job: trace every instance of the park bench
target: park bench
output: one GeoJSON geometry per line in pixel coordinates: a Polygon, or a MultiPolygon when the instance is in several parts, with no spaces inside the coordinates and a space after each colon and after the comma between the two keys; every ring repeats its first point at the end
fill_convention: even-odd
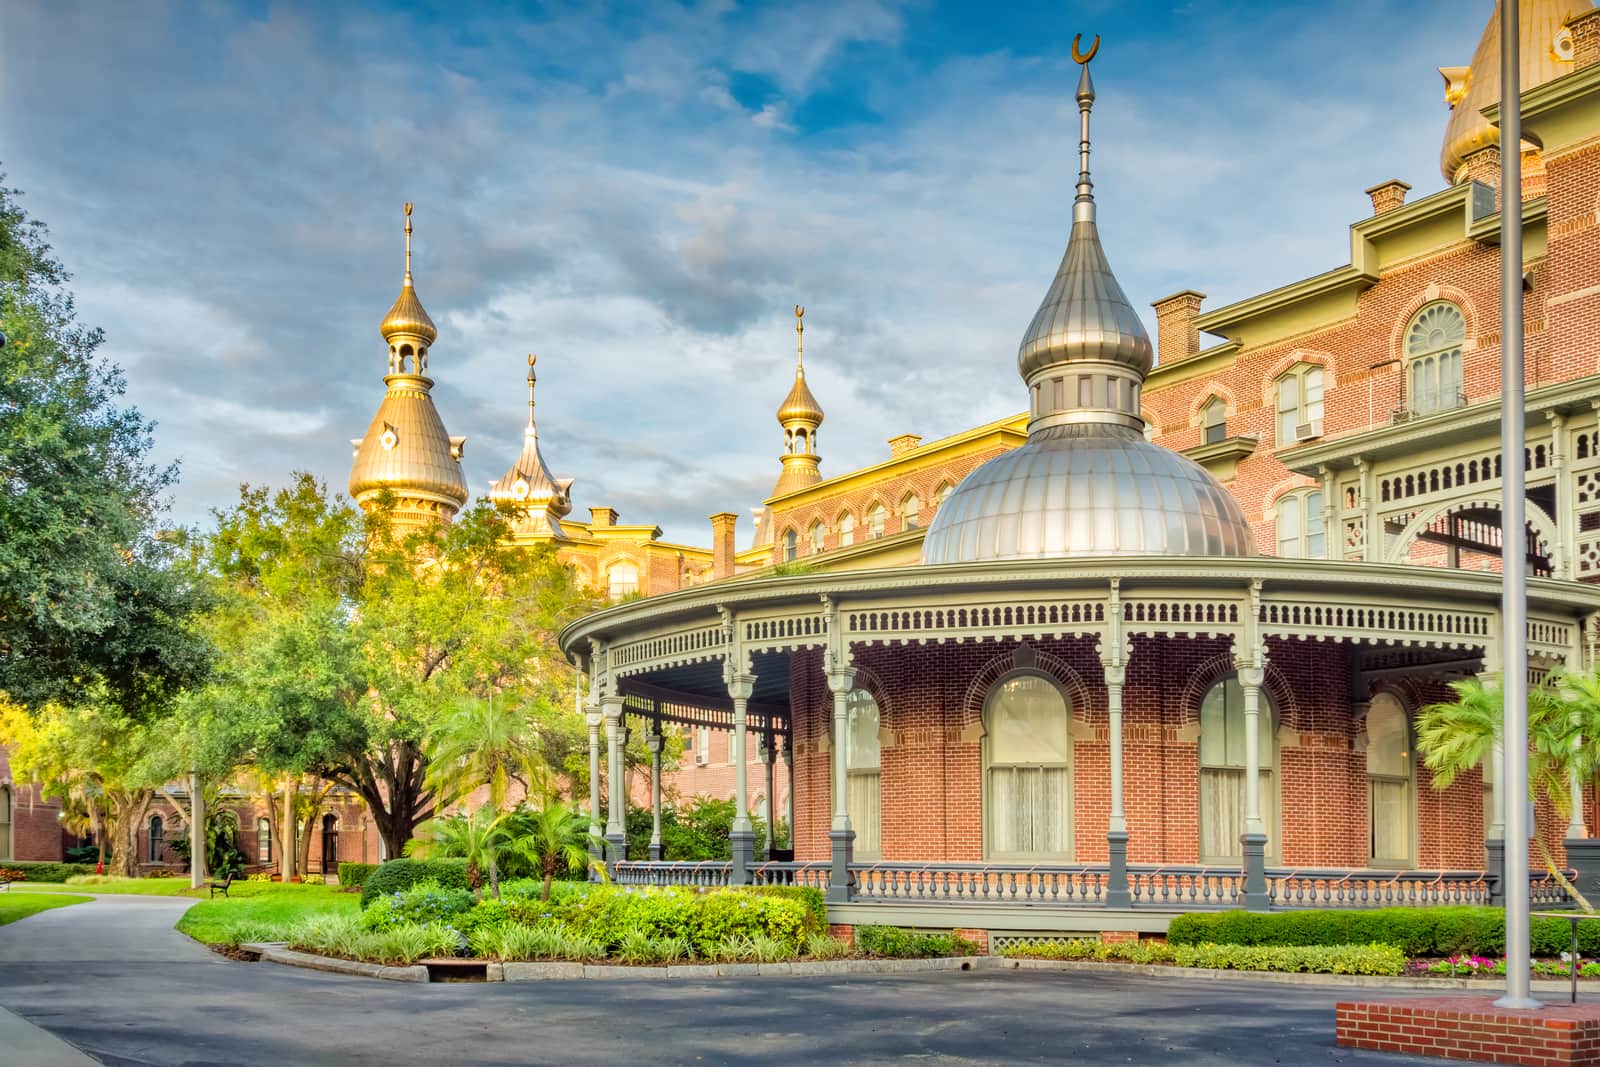
{"type": "Polygon", "coordinates": [[[225,898],[228,897],[229,888],[234,877],[234,873],[230,870],[220,882],[206,882],[205,887],[209,889],[212,899],[220,891],[225,898]]]}

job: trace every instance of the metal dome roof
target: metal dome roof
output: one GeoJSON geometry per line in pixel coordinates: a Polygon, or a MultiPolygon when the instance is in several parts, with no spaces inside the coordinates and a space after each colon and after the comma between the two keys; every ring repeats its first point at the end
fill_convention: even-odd
{"type": "Polygon", "coordinates": [[[1028,558],[1119,555],[1246,556],[1255,553],[1251,527],[1235,499],[1202,467],[1183,456],[1145,440],[1137,432],[1108,427],[1057,427],[1034,433],[1026,445],[989,460],[961,481],[933,518],[923,544],[923,563],[933,564],[1028,558]]]}

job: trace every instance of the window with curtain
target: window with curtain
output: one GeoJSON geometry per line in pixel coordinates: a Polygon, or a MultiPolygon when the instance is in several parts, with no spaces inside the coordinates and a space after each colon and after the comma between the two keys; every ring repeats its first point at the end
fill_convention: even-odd
{"type": "Polygon", "coordinates": [[[1275,507],[1277,543],[1277,555],[1287,557],[1324,558],[1326,547],[1323,514],[1323,496],[1320,490],[1313,489],[1286,494],[1278,499],[1275,507]]]}
{"type": "Polygon", "coordinates": [[[1447,301],[1439,301],[1426,306],[1413,318],[1406,331],[1406,352],[1410,410],[1420,414],[1451,409],[1465,403],[1462,375],[1462,348],[1465,337],[1465,319],[1459,307],[1447,301]]]}
{"type": "Polygon", "coordinates": [[[1005,679],[992,689],[984,708],[985,854],[990,859],[1070,859],[1072,846],[1071,821],[1072,789],[1071,745],[1068,730],[1070,711],[1065,695],[1051,680],[1038,675],[1024,674],[1005,679]]]}
{"type": "Polygon", "coordinates": [[[847,770],[846,805],[855,834],[854,854],[861,859],[874,860],[881,857],[881,753],[879,736],[880,714],[876,701],[868,691],[855,688],[847,698],[846,766],[847,770]]]}
{"type": "Polygon", "coordinates": [[[0,786],[0,859],[13,859],[12,838],[12,794],[10,788],[6,786],[0,786]]]}
{"type": "Polygon", "coordinates": [[[634,563],[625,561],[612,564],[607,570],[609,595],[613,600],[638,592],[639,570],[634,563]]]}
{"type": "Polygon", "coordinates": [[[154,863],[162,862],[165,840],[163,819],[158,814],[150,818],[148,825],[148,856],[149,862],[154,863]]]}
{"type": "Polygon", "coordinates": [[[1384,692],[1372,699],[1367,718],[1367,742],[1366,757],[1369,794],[1370,859],[1376,866],[1411,866],[1415,861],[1413,783],[1410,737],[1406,711],[1398,699],[1384,692]]]}
{"type": "Polygon", "coordinates": [[[887,512],[881,503],[874,503],[867,513],[866,519],[869,532],[869,537],[875,539],[884,536],[886,526],[887,512]]]}
{"type": "Polygon", "coordinates": [[[919,526],[922,504],[920,498],[914,493],[910,493],[901,501],[902,529],[913,529],[919,526]]]}
{"type": "Polygon", "coordinates": [[[1226,403],[1221,397],[1212,397],[1203,407],[1201,412],[1202,430],[1202,443],[1207,444],[1219,443],[1227,438],[1226,412],[1226,403]]]}
{"type": "Polygon", "coordinates": [[[1277,445],[1282,448],[1300,440],[1321,435],[1324,411],[1324,373],[1321,367],[1301,364],[1288,372],[1277,382],[1277,445]]]}
{"type": "MultiPolygon", "coordinates": [[[[1231,677],[1215,684],[1206,694],[1201,704],[1200,777],[1201,862],[1206,863],[1241,863],[1243,856],[1240,835],[1244,832],[1245,805],[1245,721],[1242,688],[1236,678],[1231,677]]],[[[1269,858],[1278,855],[1278,803],[1276,776],[1275,712],[1264,690],[1261,695],[1258,722],[1261,814],[1268,840],[1266,848],[1269,858]]]]}
{"type": "Polygon", "coordinates": [[[819,520],[812,523],[809,529],[808,534],[811,552],[819,553],[825,550],[825,527],[819,520]]]}
{"type": "Polygon", "coordinates": [[[793,528],[785,529],[782,540],[783,548],[783,557],[785,561],[792,561],[796,559],[798,552],[798,534],[793,528]]]}
{"type": "Polygon", "coordinates": [[[256,830],[257,840],[258,861],[263,864],[272,863],[272,839],[270,818],[260,817],[257,822],[256,830]]]}
{"type": "Polygon", "coordinates": [[[841,514],[838,521],[839,545],[843,546],[853,544],[855,540],[855,521],[852,513],[846,512],[841,514]]]}
{"type": "Polygon", "coordinates": [[[943,506],[952,492],[954,487],[950,483],[942,482],[935,490],[934,498],[936,506],[943,506]]]}

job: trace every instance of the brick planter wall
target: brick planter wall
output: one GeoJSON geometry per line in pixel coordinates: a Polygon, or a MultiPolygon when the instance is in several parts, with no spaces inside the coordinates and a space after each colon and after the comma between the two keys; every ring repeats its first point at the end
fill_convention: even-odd
{"type": "Polygon", "coordinates": [[[1532,1012],[1495,1008],[1491,996],[1424,997],[1380,1002],[1339,1002],[1336,1007],[1336,1040],[1342,1046],[1468,1061],[1559,1067],[1600,1063],[1600,1004],[1552,1005],[1532,1012]]]}

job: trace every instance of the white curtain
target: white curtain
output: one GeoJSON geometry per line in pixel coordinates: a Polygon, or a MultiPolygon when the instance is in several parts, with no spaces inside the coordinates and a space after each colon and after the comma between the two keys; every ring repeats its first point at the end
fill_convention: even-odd
{"type": "Polygon", "coordinates": [[[881,855],[880,771],[876,770],[864,771],[851,770],[848,775],[847,805],[855,835],[854,852],[857,857],[866,860],[878,859],[881,855]]]}
{"type": "Polygon", "coordinates": [[[1034,853],[1059,855],[1068,852],[1067,796],[1070,780],[1065,767],[1011,766],[990,768],[991,835],[990,852],[998,854],[1034,853]]]}

